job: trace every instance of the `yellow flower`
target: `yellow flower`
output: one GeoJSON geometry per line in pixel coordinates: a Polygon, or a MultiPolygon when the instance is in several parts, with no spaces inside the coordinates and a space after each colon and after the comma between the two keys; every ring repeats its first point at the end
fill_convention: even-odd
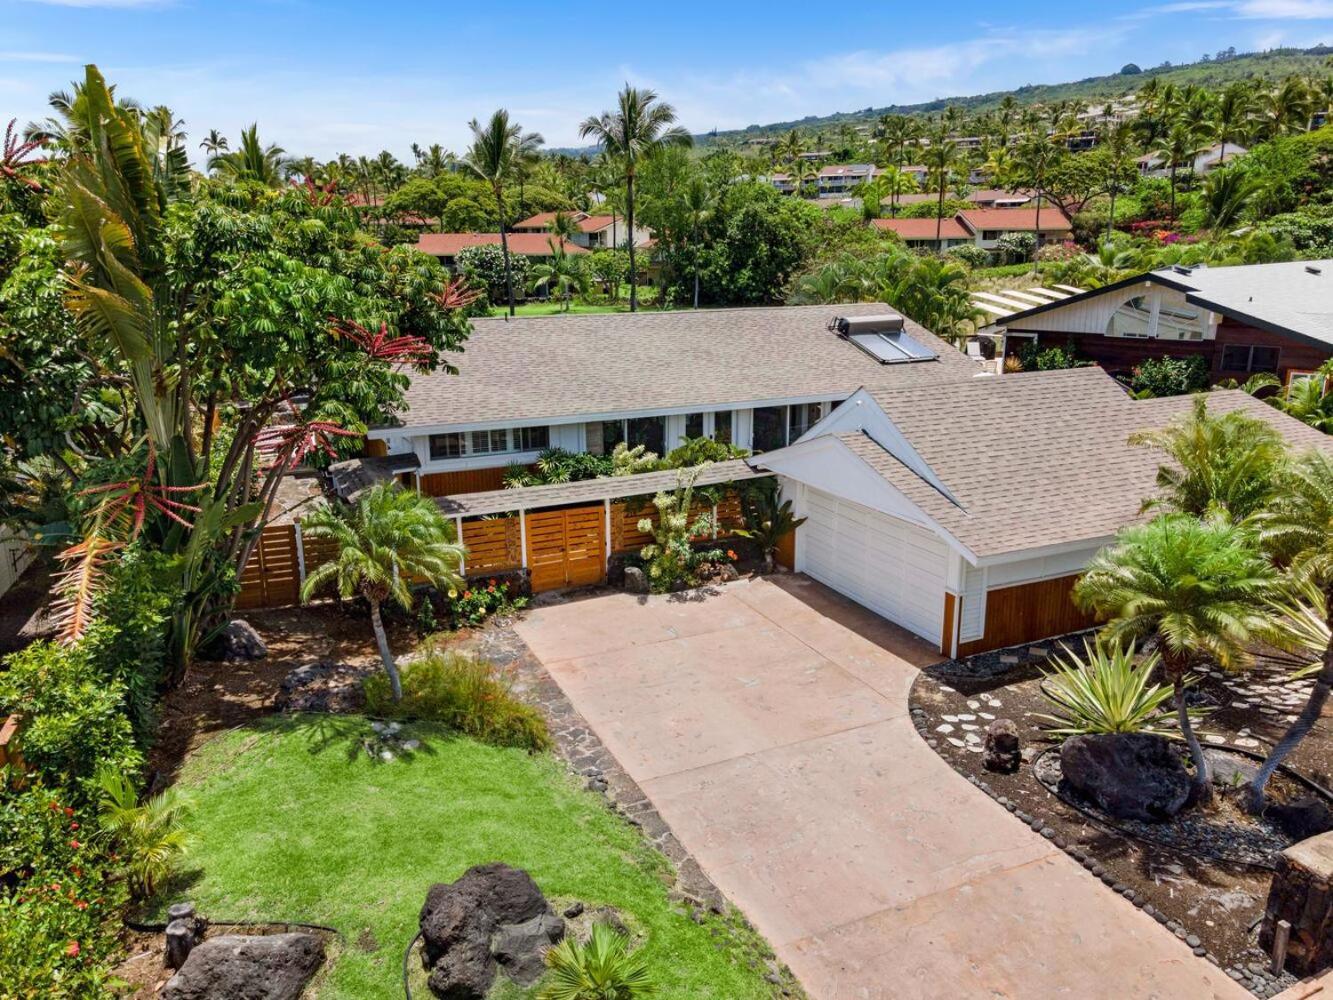
{"type": "Polygon", "coordinates": [[[457,591],[454,589],[450,589],[448,592],[448,596],[452,599],[457,598],[457,591]]]}

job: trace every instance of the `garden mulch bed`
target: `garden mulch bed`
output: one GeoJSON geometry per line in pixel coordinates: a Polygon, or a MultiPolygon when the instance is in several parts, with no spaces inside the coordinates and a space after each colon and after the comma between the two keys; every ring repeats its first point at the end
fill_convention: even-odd
{"type": "MultiPolygon", "coordinates": [[[[1270,823],[1256,823],[1225,802],[1205,818],[1196,813],[1169,824],[1153,825],[1113,821],[1081,803],[1076,807],[1058,794],[1058,755],[1044,753],[1057,745],[1044,734],[1039,716],[1052,710],[1040,692],[1041,664],[1058,643],[989,653],[928,668],[915,681],[910,700],[914,723],[928,743],[959,772],[984,788],[1013,814],[1080,861],[1089,873],[1160,921],[1197,954],[1215,962],[1259,997],[1273,996],[1296,981],[1289,973],[1275,979],[1268,972],[1268,959],[1256,949],[1257,930],[1267,898],[1272,854],[1291,841],[1270,823]],[[993,773],[983,768],[985,727],[994,718],[1010,719],[1018,726],[1024,761],[1015,775],[993,773]],[[1202,850],[1182,849],[1190,841],[1202,850]]],[[[1310,682],[1291,682],[1286,667],[1261,660],[1251,671],[1234,676],[1210,669],[1199,682],[1197,700],[1213,709],[1198,728],[1212,757],[1245,767],[1253,763],[1236,751],[1263,754],[1279,736],[1307,696],[1310,682]]],[[[1327,789],[1333,772],[1333,740],[1326,720],[1288,761],[1298,774],[1327,789]]],[[[1271,787],[1276,798],[1304,791],[1294,780],[1280,776],[1271,787]]],[[[1069,637],[1070,647],[1081,648],[1081,637],[1069,637]]]]}

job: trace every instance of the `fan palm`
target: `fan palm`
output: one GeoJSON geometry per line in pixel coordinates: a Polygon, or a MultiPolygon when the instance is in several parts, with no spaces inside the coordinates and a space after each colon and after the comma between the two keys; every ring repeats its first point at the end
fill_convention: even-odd
{"type": "Polygon", "coordinates": [[[524,133],[518,122],[511,122],[507,109],[498,109],[484,125],[474,119],[469,123],[473,136],[473,142],[462,159],[466,166],[490,185],[496,202],[498,223],[504,264],[509,313],[515,315],[515,299],[505,217],[504,198],[504,186],[515,177],[521,160],[545,141],[539,133],[524,133]]]}
{"type": "MultiPolygon", "coordinates": [[[[1324,452],[1310,452],[1289,466],[1268,509],[1255,517],[1261,544],[1277,559],[1288,566],[1293,580],[1305,582],[1319,591],[1324,603],[1325,625],[1333,625],[1327,616],[1333,605],[1333,458],[1324,452]]],[[[1262,809],[1266,783],[1279,765],[1303,740],[1319,719],[1333,689],[1333,640],[1321,652],[1321,662],[1308,702],[1273,749],[1251,784],[1251,808],[1262,809]]]]}
{"type": "Polygon", "coordinates": [[[648,156],[667,145],[691,145],[692,139],[688,132],[675,124],[676,114],[673,106],[659,101],[655,91],[627,86],[618,94],[618,109],[587,118],[579,127],[582,138],[594,138],[608,156],[619,162],[624,172],[626,200],[625,207],[628,236],[630,299],[630,312],[637,311],[637,276],[634,239],[634,187],[638,164],[648,156]]]}
{"type": "Polygon", "coordinates": [[[368,602],[377,646],[396,701],[402,698],[401,682],[382,622],[381,606],[389,600],[408,610],[412,605],[411,581],[422,580],[442,589],[460,585],[459,571],[464,551],[456,539],[452,523],[440,512],[434,501],[390,482],[371,486],[350,508],[323,504],[303,519],[302,529],[307,538],[331,540],[337,548],[337,556],[310,571],[301,589],[303,601],[332,583],[343,599],[361,596],[368,602]]]}
{"type": "Polygon", "coordinates": [[[215,172],[234,181],[252,181],[268,187],[279,187],[282,181],[282,169],[285,163],[285,150],[274,144],[263,146],[257,134],[257,122],[241,132],[240,144],[236,150],[217,153],[209,158],[207,166],[210,172],[215,172]]]}
{"type": "Polygon", "coordinates": [[[1215,416],[1208,414],[1206,396],[1195,396],[1191,413],[1162,429],[1137,433],[1130,438],[1131,443],[1157,448],[1171,461],[1158,467],[1156,482],[1160,494],[1145,503],[1145,509],[1158,506],[1199,517],[1220,516],[1238,524],[1263,509],[1272,496],[1285,454],[1285,440],[1270,423],[1237,411],[1215,416]]]}
{"type": "Polygon", "coordinates": [[[631,952],[629,938],[603,923],[593,924],[589,940],[584,944],[569,936],[547,952],[546,962],[550,970],[547,981],[538,994],[538,1000],[638,1000],[656,993],[643,952],[631,952]]]}
{"type": "Polygon", "coordinates": [[[1102,633],[1107,641],[1125,646],[1139,639],[1155,638],[1165,677],[1173,686],[1178,724],[1195,766],[1194,785],[1197,802],[1211,798],[1207,759],[1194,732],[1185,695],[1190,671],[1206,656],[1225,668],[1242,666],[1248,658],[1247,644],[1272,620],[1264,601],[1274,592],[1275,573],[1242,529],[1221,520],[1201,520],[1185,514],[1167,514],[1147,524],[1122,530],[1115,544],[1097,553],[1074,590],[1076,602],[1109,621],[1102,633]]]}

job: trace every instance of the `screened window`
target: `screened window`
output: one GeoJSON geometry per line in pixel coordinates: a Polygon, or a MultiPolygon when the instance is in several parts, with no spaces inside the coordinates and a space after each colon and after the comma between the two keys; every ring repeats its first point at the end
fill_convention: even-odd
{"type": "Polygon", "coordinates": [[[782,406],[756,408],[753,412],[753,427],[752,450],[757,453],[783,447],[786,443],[787,419],[787,407],[782,406]]]}
{"type": "Polygon", "coordinates": [[[514,445],[516,451],[539,451],[549,447],[549,428],[545,426],[532,426],[514,429],[514,445]]]}
{"type": "Polygon", "coordinates": [[[713,436],[715,440],[727,444],[732,443],[733,436],[732,423],[732,411],[716,411],[714,415],[714,429],[713,436]]]}
{"type": "Polygon", "coordinates": [[[692,413],[685,416],[685,436],[688,438],[695,438],[703,436],[703,413],[692,413]]]}
{"type": "Polygon", "coordinates": [[[666,429],[666,417],[644,417],[627,420],[626,438],[627,444],[632,448],[642,444],[646,449],[659,455],[664,453],[666,429]]]}
{"type": "Polygon", "coordinates": [[[461,433],[433,434],[429,439],[430,457],[434,460],[464,456],[466,448],[465,435],[461,433]]]}
{"type": "Polygon", "coordinates": [[[509,451],[508,431],[504,429],[475,431],[471,434],[471,454],[487,454],[509,451]]]}
{"type": "Polygon", "coordinates": [[[1116,309],[1108,323],[1106,335],[1114,337],[1145,338],[1150,337],[1151,323],[1151,299],[1144,294],[1132,298],[1116,309]]]}

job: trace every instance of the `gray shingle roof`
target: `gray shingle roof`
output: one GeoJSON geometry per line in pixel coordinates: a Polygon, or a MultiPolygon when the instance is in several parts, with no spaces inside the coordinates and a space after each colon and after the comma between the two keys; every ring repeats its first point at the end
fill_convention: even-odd
{"type": "Polygon", "coordinates": [[[1299,261],[1226,267],[1198,267],[1185,276],[1171,269],[1153,272],[1166,280],[1191,289],[1186,298],[1232,317],[1252,320],[1307,336],[1333,345],[1333,260],[1299,261]]]}
{"type": "MultiPolygon", "coordinates": [[[[978,557],[1110,536],[1139,516],[1142,500],[1152,494],[1160,453],[1127,443],[1131,432],[1161,427],[1193,406],[1191,396],[1134,401],[1098,367],[1062,371],[1022,374],[873,393],[876,401],[959,502],[954,504],[863,433],[839,434],[844,444],[978,557]]],[[[1296,450],[1314,447],[1333,450],[1333,439],[1237,390],[1209,393],[1210,413],[1243,410],[1275,424],[1296,450]]]]}
{"type": "Polygon", "coordinates": [[[441,427],[515,421],[543,422],[652,409],[707,408],[794,397],[846,396],[865,384],[888,387],[977,374],[979,365],[910,320],[906,330],[940,354],[936,361],[884,367],[825,328],[833,317],[891,312],[882,304],[863,303],[850,305],[757,308],[477,320],[453,376],[441,373],[414,375],[400,419],[408,427],[441,427]]]}

